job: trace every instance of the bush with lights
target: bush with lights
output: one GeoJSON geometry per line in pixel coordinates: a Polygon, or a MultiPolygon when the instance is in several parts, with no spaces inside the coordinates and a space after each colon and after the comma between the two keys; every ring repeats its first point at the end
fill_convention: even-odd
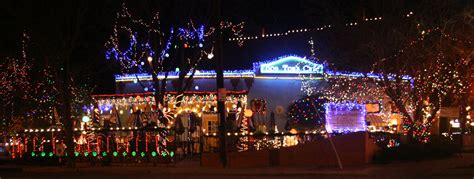
{"type": "Polygon", "coordinates": [[[287,111],[288,123],[286,127],[287,130],[295,128],[296,129],[312,130],[317,129],[321,129],[325,124],[325,112],[324,103],[327,101],[319,95],[313,95],[311,96],[307,96],[302,98],[295,101],[289,106],[287,111]]]}

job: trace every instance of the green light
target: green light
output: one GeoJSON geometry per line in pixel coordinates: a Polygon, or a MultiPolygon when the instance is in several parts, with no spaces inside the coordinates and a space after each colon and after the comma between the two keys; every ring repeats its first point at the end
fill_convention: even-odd
{"type": "Polygon", "coordinates": [[[168,155],[167,154],[166,152],[162,152],[162,156],[164,157],[168,155]]]}
{"type": "Polygon", "coordinates": [[[41,154],[41,157],[43,157],[47,154],[45,152],[41,152],[40,156],[41,154]]]}
{"type": "Polygon", "coordinates": [[[75,156],[78,157],[79,156],[79,152],[75,152],[75,156]]]}
{"type": "Polygon", "coordinates": [[[133,152],[131,153],[133,157],[135,157],[137,153],[135,151],[131,151],[133,152]]]}
{"type": "Polygon", "coordinates": [[[113,154],[113,155],[115,158],[118,154],[118,152],[114,151],[113,154]]]}
{"type": "Polygon", "coordinates": [[[97,156],[97,152],[93,151],[95,152],[92,152],[92,154],[95,158],[97,156]]]}
{"type": "Polygon", "coordinates": [[[121,154],[125,157],[127,154],[128,153],[124,152],[121,154]]]}
{"type": "Polygon", "coordinates": [[[32,152],[31,155],[33,157],[37,156],[36,155],[35,152],[32,152]]]}
{"type": "Polygon", "coordinates": [[[141,157],[145,157],[145,153],[143,152],[141,152],[141,157]]]}
{"type": "Polygon", "coordinates": [[[174,156],[174,152],[172,150],[170,153],[171,158],[172,157],[174,156]]]}
{"type": "Polygon", "coordinates": [[[107,154],[104,150],[104,152],[102,152],[102,156],[104,157],[108,155],[107,154]]]}
{"type": "Polygon", "coordinates": [[[52,157],[53,156],[53,152],[50,152],[49,155],[49,157],[52,157]]]}
{"type": "Polygon", "coordinates": [[[151,154],[154,158],[157,154],[154,150],[151,154]]]}
{"type": "Polygon", "coordinates": [[[84,152],[84,156],[86,157],[90,154],[88,152],[84,152]]]}

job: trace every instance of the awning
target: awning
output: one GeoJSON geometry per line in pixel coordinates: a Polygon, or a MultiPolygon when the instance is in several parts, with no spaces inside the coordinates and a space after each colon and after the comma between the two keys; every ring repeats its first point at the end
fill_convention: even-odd
{"type": "Polygon", "coordinates": [[[368,123],[368,125],[378,127],[384,127],[389,125],[389,123],[384,121],[384,119],[379,115],[373,114],[369,114],[367,115],[366,116],[366,120],[368,123]]]}

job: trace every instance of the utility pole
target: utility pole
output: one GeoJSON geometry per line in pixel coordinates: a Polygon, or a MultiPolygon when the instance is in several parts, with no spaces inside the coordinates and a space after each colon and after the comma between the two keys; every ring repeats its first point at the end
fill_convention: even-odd
{"type": "Polygon", "coordinates": [[[218,131],[219,139],[219,146],[220,158],[223,167],[227,167],[227,155],[225,135],[226,131],[226,116],[225,101],[226,97],[224,85],[223,64],[223,49],[222,45],[223,41],[223,33],[220,27],[221,17],[221,11],[220,13],[221,7],[220,0],[215,0],[216,18],[217,22],[215,23],[217,31],[217,39],[215,48],[216,56],[215,54],[217,64],[216,69],[216,79],[218,100],[217,105],[219,116],[219,133],[218,131]]]}

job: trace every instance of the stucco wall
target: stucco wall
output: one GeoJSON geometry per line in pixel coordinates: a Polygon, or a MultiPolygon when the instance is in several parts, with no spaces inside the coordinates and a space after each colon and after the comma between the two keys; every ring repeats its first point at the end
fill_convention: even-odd
{"type": "Polygon", "coordinates": [[[266,108],[267,112],[263,120],[268,124],[270,119],[270,114],[273,110],[275,114],[275,123],[280,131],[284,130],[284,127],[287,120],[286,111],[289,105],[295,100],[299,98],[305,94],[301,90],[301,80],[291,80],[269,79],[255,79],[253,85],[249,91],[248,96],[248,102],[255,98],[262,98],[266,100],[267,104],[266,108]],[[282,113],[277,113],[276,106],[280,106],[284,109],[282,113]]]}
{"type": "MultiPolygon", "coordinates": [[[[335,167],[339,165],[334,151],[328,139],[322,139],[318,141],[309,142],[300,145],[278,149],[257,151],[235,152],[229,152],[227,160],[229,167],[264,167],[276,165],[277,166],[315,166],[324,167],[328,166],[335,167]]],[[[379,149],[376,145],[373,139],[369,138],[367,132],[357,132],[339,136],[335,136],[331,138],[339,156],[343,166],[349,166],[364,165],[370,163],[374,155],[379,149]]],[[[202,162],[202,166],[219,166],[219,160],[218,153],[203,153],[202,162]]]]}

